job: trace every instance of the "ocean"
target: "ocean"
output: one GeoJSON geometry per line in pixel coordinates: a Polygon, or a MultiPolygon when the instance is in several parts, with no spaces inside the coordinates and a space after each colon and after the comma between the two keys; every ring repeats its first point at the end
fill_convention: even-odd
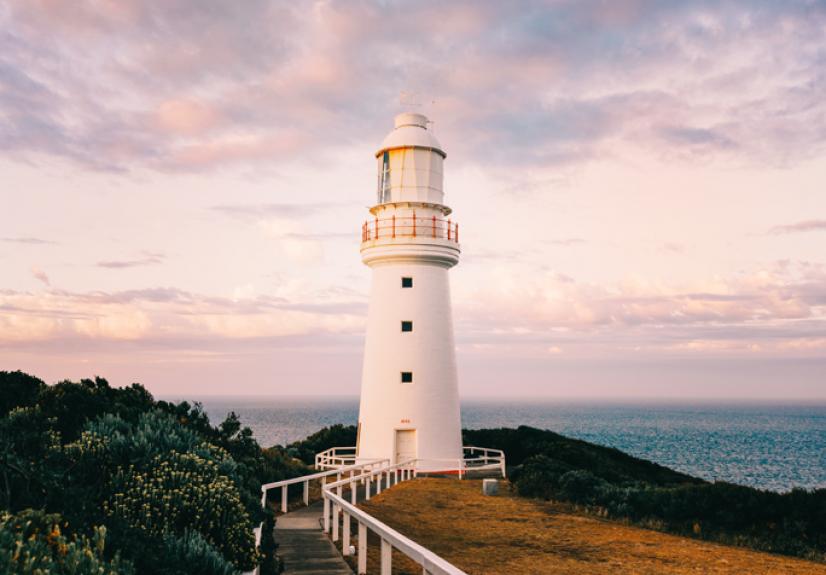
{"type": "MultiPolygon", "coordinates": [[[[794,487],[826,488],[826,404],[710,403],[680,403],[552,401],[468,400],[462,402],[462,423],[465,428],[513,427],[527,425],[554,431],[564,435],[611,447],[705,479],[727,481],[775,491],[787,491],[794,487]]],[[[301,439],[322,428],[336,423],[356,424],[358,415],[358,398],[298,398],[204,397],[201,402],[214,424],[234,410],[262,446],[283,445],[301,439]]]]}

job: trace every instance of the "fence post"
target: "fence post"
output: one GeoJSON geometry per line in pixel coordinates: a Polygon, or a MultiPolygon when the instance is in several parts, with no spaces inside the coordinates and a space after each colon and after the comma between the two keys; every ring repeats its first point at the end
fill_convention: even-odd
{"type": "Polygon", "coordinates": [[[334,502],[333,507],[333,512],[332,535],[332,539],[335,543],[339,538],[339,521],[340,509],[338,504],[334,502]]]}
{"type": "Polygon", "coordinates": [[[287,513],[287,506],[288,486],[283,484],[281,491],[281,509],[282,513],[287,513]]]}
{"type": "Polygon", "coordinates": [[[392,571],[392,546],[386,539],[382,538],[381,541],[381,575],[391,575],[392,571]]]}
{"type": "Polygon", "coordinates": [[[366,478],[365,489],[365,500],[370,500],[371,494],[371,479],[369,476],[366,478]]]}
{"type": "Polygon", "coordinates": [[[358,575],[365,575],[367,572],[367,529],[365,524],[359,521],[358,528],[358,564],[357,571],[358,575]]]}
{"type": "Polygon", "coordinates": [[[305,481],[303,485],[303,499],[305,506],[309,506],[309,481],[305,481]]]}
{"type": "Polygon", "coordinates": [[[261,501],[262,509],[266,509],[267,493],[267,489],[263,487],[262,488],[262,494],[261,501]]]}
{"type": "Polygon", "coordinates": [[[342,512],[343,522],[342,550],[343,556],[349,556],[350,554],[349,550],[350,544],[350,515],[346,512],[342,512]]]}
{"type": "Polygon", "coordinates": [[[324,516],[323,520],[324,526],[324,532],[329,534],[330,530],[330,501],[325,495],[323,498],[323,512],[324,516]]]}

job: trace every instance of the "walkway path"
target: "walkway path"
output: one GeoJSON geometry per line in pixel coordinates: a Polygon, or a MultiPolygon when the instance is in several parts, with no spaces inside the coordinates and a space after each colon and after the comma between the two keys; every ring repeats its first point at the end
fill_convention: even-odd
{"type": "Polygon", "coordinates": [[[319,501],[307,507],[302,507],[278,517],[276,522],[275,539],[279,546],[277,552],[283,558],[286,575],[300,574],[305,575],[353,575],[352,571],[330,539],[323,532],[320,522],[323,512],[323,503],[319,501]]]}

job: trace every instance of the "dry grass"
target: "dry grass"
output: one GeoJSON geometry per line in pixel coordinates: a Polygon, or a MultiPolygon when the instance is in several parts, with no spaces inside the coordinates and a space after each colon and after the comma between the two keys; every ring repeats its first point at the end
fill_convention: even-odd
{"type": "MultiPolygon", "coordinates": [[[[421,479],[403,483],[359,505],[374,516],[450,561],[470,574],[502,574],[517,575],[551,573],[556,574],[630,573],[639,574],[777,574],[826,575],[826,565],[674,536],[575,513],[568,506],[519,498],[506,492],[494,497],[482,496],[480,481],[459,481],[451,479],[421,479]]],[[[394,574],[419,574],[422,570],[394,553],[394,574]]],[[[378,542],[370,539],[369,573],[378,573],[378,542]]]]}

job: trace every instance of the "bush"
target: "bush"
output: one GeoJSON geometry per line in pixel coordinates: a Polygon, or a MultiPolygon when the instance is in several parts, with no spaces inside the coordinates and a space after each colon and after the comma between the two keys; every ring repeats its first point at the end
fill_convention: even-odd
{"type": "Polygon", "coordinates": [[[722,482],[710,483],[626,456],[619,457],[611,450],[529,428],[514,430],[482,430],[465,434],[477,435],[471,441],[481,441],[479,435],[493,439],[492,445],[499,448],[525,450],[528,445],[540,450],[540,454],[524,458],[510,475],[519,495],[571,502],[646,526],[654,525],[669,532],[755,548],[761,550],[823,560],[826,553],[826,489],[811,491],[797,489],[783,494],[722,482]],[[680,477],[689,477],[685,482],[675,482],[680,477]]]}
{"type": "Polygon", "coordinates": [[[25,510],[15,515],[5,514],[0,515],[0,572],[9,575],[38,575],[42,574],[59,575],[131,575],[134,571],[130,563],[121,560],[117,554],[109,561],[104,558],[106,531],[105,527],[95,527],[91,538],[68,535],[64,532],[67,526],[59,514],[47,514],[41,511],[25,510]]]}
{"type": "Polygon", "coordinates": [[[342,447],[355,446],[357,441],[357,427],[352,425],[346,427],[340,423],[324,428],[303,440],[292,443],[287,446],[287,450],[289,454],[301,460],[308,465],[313,465],[315,462],[315,455],[320,452],[328,449],[332,447],[342,447]]]}

